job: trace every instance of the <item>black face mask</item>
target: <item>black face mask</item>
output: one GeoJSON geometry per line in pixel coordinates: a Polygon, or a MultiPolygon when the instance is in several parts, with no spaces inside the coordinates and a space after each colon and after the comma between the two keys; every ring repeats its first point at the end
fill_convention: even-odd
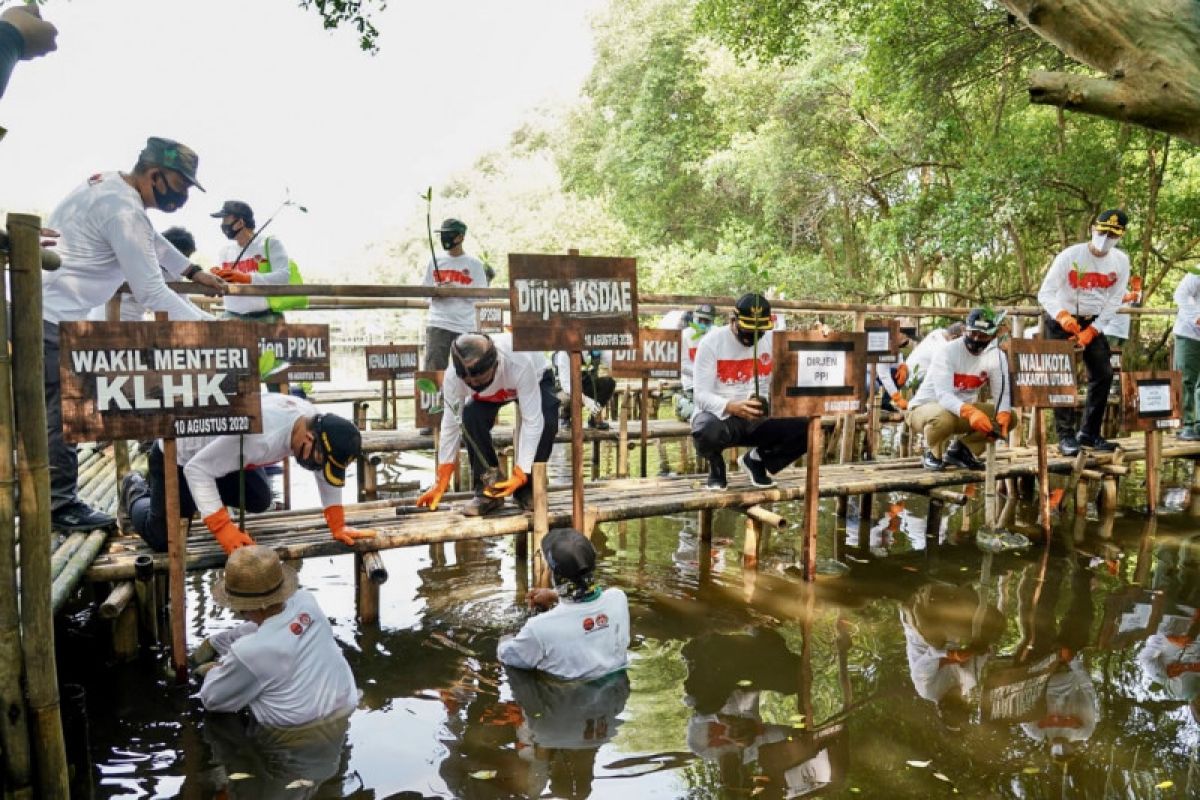
{"type": "Polygon", "coordinates": [[[226,237],[231,240],[235,240],[238,232],[235,228],[236,222],[227,224],[225,223],[221,223],[221,230],[226,237]]]}
{"type": "Polygon", "coordinates": [[[978,339],[967,336],[964,340],[965,346],[969,353],[973,355],[978,355],[985,351],[991,340],[990,338],[984,339],[978,339]]]}
{"type": "Polygon", "coordinates": [[[753,346],[755,342],[761,338],[764,332],[744,329],[739,326],[735,326],[735,334],[738,341],[744,346],[749,347],[753,346]]]}
{"type": "Polygon", "coordinates": [[[169,213],[180,209],[186,204],[188,197],[187,190],[181,191],[176,191],[172,189],[164,173],[160,173],[159,177],[162,181],[165,191],[159,192],[157,179],[151,182],[151,186],[156,208],[169,213]]]}
{"type": "Polygon", "coordinates": [[[441,243],[444,249],[448,251],[454,248],[460,235],[456,232],[442,231],[440,234],[441,243]]]}

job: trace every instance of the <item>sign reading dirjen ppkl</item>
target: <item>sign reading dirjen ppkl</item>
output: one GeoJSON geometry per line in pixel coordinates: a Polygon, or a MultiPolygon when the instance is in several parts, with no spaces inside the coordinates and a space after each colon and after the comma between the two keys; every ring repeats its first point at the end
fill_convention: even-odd
{"type": "Polygon", "coordinates": [[[308,381],[330,381],[330,338],[328,325],[278,323],[258,326],[260,351],[274,353],[275,367],[262,379],[268,384],[308,381]]]}
{"type": "Polygon", "coordinates": [[[564,350],[571,351],[633,349],[637,342],[637,295],[636,262],[633,258],[586,257],[574,255],[545,255],[511,254],[509,258],[510,300],[514,348],[518,351],[545,350],[564,350]]]}
{"type": "Polygon", "coordinates": [[[418,346],[414,344],[388,344],[390,345],[366,346],[365,353],[368,381],[398,379],[412,376],[419,369],[418,346]]]}
{"type": "Polygon", "coordinates": [[[219,323],[183,322],[124,323],[74,322],[61,324],[61,370],[64,436],[70,442],[139,438],[204,436],[261,432],[259,389],[258,325],[224,320],[219,323]]]}

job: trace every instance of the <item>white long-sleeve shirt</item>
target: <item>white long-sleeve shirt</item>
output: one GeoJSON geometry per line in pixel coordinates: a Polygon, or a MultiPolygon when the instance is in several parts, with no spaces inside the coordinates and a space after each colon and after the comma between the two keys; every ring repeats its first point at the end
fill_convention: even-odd
{"type": "MultiPolygon", "coordinates": [[[[694,374],[694,400],[696,412],[705,411],[724,420],[730,416],[726,409],[727,402],[747,399],[756,394],[754,383],[754,348],[741,345],[730,325],[712,328],[701,340],[696,352],[694,374]]],[[[757,345],[758,357],[759,384],[757,394],[764,397],[769,397],[773,364],[772,355],[772,331],[763,334],[757,345]]]]}
{"type": "Polygon", "coordinates": [[[289,728],[328,718],[347,715],[357,706],[358,694],[353,674],[338,646],[327,618],[311,593],[301,588],[286,601],[284,609],[259,625],[249,622],[211,637],[209,641],[220,656],[220,662],[205,677],[199,696],[208,711],[233,712],[249,707],[258,723],[271,727],[289,728]]]}
{"type": "Polygon", "coordinates": [[[1114,247],[1105,256],[1099,257],[1092,254],[1088,243],[1080,243],[1064,249],[1054,260],[1042,283],[1038,295],[1038,302],[1053,320],[1064,310],[1076,317],[1085,316],[1095,317],[1093,327],[1102,332],[1112,320],[1127,291],[1130,269],[1128,255],[1114,247]]]}
{"type": "MultiPolygon", "coordinates": [[[[459,256],[444,255],[438,258],[436,275],[432,258],[427,264],[422,285],[452,288],[488,287],[488,282],[484,265],[479,260],[464,254],[459,256]]],[[[431,298],[427,322],[429,326],[460,333],[474,332],[477,326],[475,311],[477,300],[470,298],[431,298]]]]}
{"type": "Polygon", "coordinates": [[[62,261],[60,269],[43,274],[43,319],[51,323],[85,320],[92,309],[106,303],[123,283],[128,283],[134,299],[147,309],[167,312],[173,320],[210,320],[214,318],[183,299],[166,285],[162,270],[181,278],[190,262],[153,228],[141,198],[117,171],[95,174],[69,194],[51,213],[47,225],[62,234],[55,248],[62,261]]]}
{"type": "Polygon", "coordinates": [[[1200,326],[1196,323],[1200,318],[1200,275],[1188,274],[1182,280],[1176,289],[1174,295],[1174,301],[1177,307],[1177,313],[1173,331],[1176,336],[1200,341],[1200,326]]]}
{"type": "MultiPolygon", "coordinates": [[[[262,434],[244,434],[241,445],[244,461],[239,459],[239,435],[178,438],[177,443],[177,462],[182,468],[190,490],[202,519],[224,507],[216,483],[218,478],[237,472],[243,462],[247,468],[280,462],[292,456],[291,440],[292,430],[297,419],[314,417],[318,412],[315,406],[305,400],[293,396],[273,393],[261,395],[262,434]]],[[[323,508],[341,504],[341,489],[327,483],[322,471],[313,472],[323,508]]]]}
{"type": "Polygon", "coordinates": [[[1099,703],[1093,682],[1082,662],[1082,658],[1078,656],[1070,662],[1068,669],[1058,671],[1049,680],[1046,686],[1046,716],[1037,721],[1021,723],[1021,728],[1028,737],[1039,741],[1052,741],[1058,739],[1069,741],[1085,741],[1092,735],[1099,721],[1099,703]]]}
{"type": "Polygon", "coordinates": [[[682,388],[686,392],[694,391],[694,366],[699,344],[705,334],[688,324],[681,331],[680,364],[682,388]]]}
{"type": "Polygon", "coordinates": [[[628,647],[630,640],[630,622],[627,597],[621,589],[608,588],[598,598],[585,602],[574,602],[565,598],[552,609],[529,619],[515,636],[502,639],[498,647],[498,659],[507,666],[539,670],[564,680],[589,680],[602,677],[628,666],[628,647]]]}
{"type": "MultiPolygon", "coordinates": [[[[570,354],[566,351],[555,351],[552,360],[554,371],[558,381],[560,390],[570,399],[572,379],[570,364],[570,354]]],[[[600,351],[597,367],[601,366],[611,369],[612,365],[612,351],[600,351]]],[[[583,355],[583,373],[589,372],[592,367],[591,357],[586,351],[583,355]]]]}
{"type": "Polygon", "coordinates": [[[937,402],[950,413],[959,415],[963,404],[977,402],[982,387],[989,386],[997,413],[1011,410],[1011,389],[1006,356],[999,347],[992,346],[979,355],[973,355],[967,350],[964,337],[947,344],[934,358],[928,374],[910,403],[910,409],[931,402],[937,402]]]}
{"type": "MultiPolygon", "coordinates": [[[[276,237],[259,236],[252,241],[242,254],[242,246],[233,240],[223,248],[220,254],[220,267],[249,275],[252,285],[285,286],[289,284],[290,273],[289,264],[290,258],[284,244],[276,237]],[[263,263],[269,263],[269,272],[259,271],[263,263]]],[[[235,296],[231,295],[224,299],[225,308],[232,313],[243,314],[261,313],[269,310],[268,297],[235,296]]]]}
{"type": "MultiPolygon", "coordinates": [[[[905,360],[909,381],[919,376],[922,380],[926,377],[933,359],[950,341],[946,336],[946,329],[936,329],[929,333],[914,347],[905,360]]],[[[891,375],[891,370],[886,368],[887,365],[881,365],[878,371],[879,378],[889,396],[896,393],[899,389],[891,375]]]]}
{"type": "Polygon", "coordinates": [[[549,364],[542,352],[513,352],[511,334],[499,334],[491,337],[497,350],[497,365],[494,378],[488,386],[478,391],[473,390],[460,379],[452,366],[445,370],[442,387],[443,401],[446,411],[443,415],[438,456],[438,464],[452,463],[457,457],[462,433],[460,417],[467,402],[483,401],[502,404],[516,399],[521,416],[521,426],[516,463],[526,474],[530,473],[544,424],[542,412],[540,381],[549,364]]]}

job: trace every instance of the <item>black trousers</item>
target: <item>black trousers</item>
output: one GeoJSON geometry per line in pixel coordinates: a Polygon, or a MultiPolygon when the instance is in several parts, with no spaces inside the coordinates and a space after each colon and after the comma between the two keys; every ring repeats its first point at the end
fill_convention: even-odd
{"type": "MultiPolygon", "coordinates": [[[[615,392],[616,382],[613,378],[606,376],[593,377],[591,372],[585,371],[582,376],[581,383],[582,391],[585,396],[594,400],[602,407],[607,406],[615,392]]],[[[569,403],[563,412],[564,418],[570,419],[570,406],[569,403]]]]}
{"type": "MultiPolygon", "coordinates": [[[[1077,431],[1094,436],[1099,436],[1114,375],[1110,361],[1110,346],[1105,336],[1097,335],[1083,351],[1082,356],[1087,372],[1087,393],[1081,425],[1078,411],[1074,409],[1056,409],[1054,414],[1056,431],[1060,441],[1067,436],[1074,436],[1077,431]]],[[[1071,337],[1056,321],[1043,313],[1043,329],[1047,339],[1065,340],[1071,337]]],[[[1081,328],[1092,322],[1094,317],[1078,317],[1081,328]]]]}
{"type": "MultiPolygon", "coordinates": [[[[151,450],[148,457],[148,481],[151,495],[136,499],[129,509],[135,531],[157,552],[167,552],[167,528],[164,456],[157,443],[151,450]]],[[[246,511],[257,513],[269,510],[273,502],[270,480],[261,467],[245,471],[246,511]]],[[[239,473],[235,471],[217,479],[217,485],[222,502],[228,506],[237,506],[239,501],[239,473]]],[[[177,465],[180,502],[180,518],[190,518],[197,509],[182,468],[177,465]]]]}
{"type": "Polygon", "coordinates": [[[753,421],[731,416],[723,420],[708,412],[697,412],[691,420],[692,433],[698,454],[708,459],[720,456],[723,450],[732,446],[751,446],[756,448],[768,472],[776,473],[788,466],[807,451],[808,418],[771,418],[753,421]]]}
{"type": "MultiPolygon", "coordinates": [[[[471,467],[475,495],[481,495],[483,488],[483,474],[487,469],[498,467],[498,458],[493,444],[491,435],[499,410],[505,403],[472,400],[464,405],[462,416],[462,427],[477,447],[467,446],[471,467]]],[[[553,373],[548,369],[543,375],[539,385],[541,396],[541,408],[544,425],[534,456],[534,462],[546,462],[550,456],[557,431],[556,423],[560,402],[554,390],[553,373]]],[[[523,495],[533,490],[527,483],[518,493],[523,495]]]]}
{"type": "Polygon", "coordinates": [[[60,356],[60,337],[58,324],[43,321],[44,375],[50,480],[50,492],[51,510],[56,511],[72,504],[77,498],[78,457],[76,445],[67,443],[63,435],[62,402],[59,366],[60,356]]]}

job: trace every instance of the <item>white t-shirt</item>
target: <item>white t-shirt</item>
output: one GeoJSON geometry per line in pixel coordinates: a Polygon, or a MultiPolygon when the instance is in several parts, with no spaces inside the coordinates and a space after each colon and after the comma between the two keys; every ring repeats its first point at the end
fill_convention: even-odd
{"type": "Polygon", "coordinates": [[[357,705],[358,693],[353,674],[336,642],[327,618],[311,593],[301,588],[288,599],[282,612],[268,619],[260,626],[250,622],[211,637],[210,642],[221,657],[219,663],[205,677],[199,696],[208,711],[235,712],[248,707],[261,725],[283,728],[305,725],[317,720],[350,714],[357,705]]]}
{"type": "MultiPolygon", "coordinates": [[[[552,360],[554,372],[561,391],[566,394],[569,400],[571,394],[571,385],[570,354],[566,351],[555,351],[552,360]]],[[[611,369],[612,365],[612,351],[600,351],[596,366],[611,369]]],[[[584,352],[582,361],[583,373],[588,373],[592,369],[593,361],[588,352],[584,352]]]]}
{"type": "Polygon", "coordinates": [[[147,309],[168,312],[173,320],[211,320],[215,318],[186,301],[169,288],[163,278],[162,269],[180,278],[190,262],[152,227],[141,198],[118,172],[96,173],[69,194],[51,213],[47,225],[62,234],[55,248],[62,261],[60,269],[43,274],[43,319],[52,323],[85,320],[92,309],[109,301],[123,282],[128,283],[134,298],[147,309]]]}
{"type": "MultiPolygon", "coordinates": [[[[220,266],[224,269],[233,269],[237,272],[251,275],[251,285],[287,286],[289,282],[289,256],[285,247],[276,237],[259,236],[252,241],[238,260],[243,247],[233,240],[222,248],[220,255],[220,266]],[[261,264],[268,262],[268,250],[270,272],[260,272],[261,264]]],[[[224,297],[225,309],[233,313],[242,314],[260,313],[270,310],[267,297],[231,296],[224,297]]]]}
{"type": "MultiPolygon", "coordinates": [[[[487,287],[488,283],[484,265],[479,260],[464,254],[459,256],[444,255],[437,259],[437,274],[435,275],[433,258],[428,262],[422,285],[455,288],[487,287]]],[[[475,298],[430,298],[428,326],[460,333],[468,333],[476,330],[475,298]]]]}
{"type": "MultiPolygon", "coordinates": [[[[918,375],[923,379],[926,375],[933,358],[949,341],[945,335],[945,329],[936,329],[925,336],[912,350],[904,361],[908,374],[907,385],[911,385],[910,381],[918,375]]],[[[900,388],[896,385],[889,365],[878,365],[877,372],[879,379],[889,396],[898,392],[900,388]]]]}
{"type": "Polygon", "coordinates": [[[565,598],[550,610],[530,618],[516,635],[502,639],[498,648],[498,659],[509,667],[540,670],[563,680],[591,680],[628,667],[627,649],[630,641],[630,620],[626,595],[621,589],[611,588],[603,591],[597,599],[586,602],[574,602],[565,598]]]}
{"type": "Polygon", "coordinates": [[[527,475],[531,473],[537,446],[545,423],[542,414],[540,381],[549,365],[543,352],[513,352],[511,333],[492,335],[497,352],[497,368],[492,382],[480,391],[471,390],[457,375],[452,364],[444,373],[442,395],[446,410],[442,418],[438,464],[452,463],[457,457],[461,435],[460,417],[467,402],[481,401],[503,404],[516,399],[521,415],[521,428],[516,463],[527,475]]]}
{"type": "Polygon", "coordinates": [[[1088,243],[1080,243],[1064,249],[1054,260],[1042,283],[1038,295],[1038,302],[1053,320],[1064,310],[1076,317],[1085,316],[1097,317],[1092,325],[1099,331],[1104,331],[1122,302],[1127,289],[1130,271],[1128,256],[1114,247],[1106,256],[1097,257],[1092,254],[1088,243]]]}
{"type": "MultiPolygon", "coordinates": [[[[1148,638],[1137,656],[1138,663],[1145,672],[1149,683],[1158,683],[1167,697],[1175,699],[1190,700],[1200,693],[1200,639],[1187,640],[1186,635],[1194,616],[1175,613],[1164,615],[1155,633],[1148,638]]],[[[1183,608],[1176,610],[1186,612],[1191,609],[1183,608]]]]}
{"type": "Polygon", "coordinates": [[[686,392],[694,391],[694,369],[696,356],[700,342],[705,334],[688,324],[681,330],[680,365],[682,389],[686,392]]]}
{"type": "Polygon", "coordinates": [[[965,698],[970,695],[979,682],[988,658],[986,654],[974,654],[965,661],[959,662],[949,658],[949,650],[936,648],[921,636],[914,625],[908,612],[901,610],[901,619],[906,641],[906,653],[911,677],[915,690],[922,699],[937,703],[954,689],[965,698]]]}
{"type": "Polygon", "coordinates": [[[508,681],[515,701],[520,705],[528,735],[520,738],[543,748],[566,749],[588,749],[597,748],[614,737],[620,724],[619,714],[623,711],[630,692],[628,673],[622,671],[591,681],[563,681],[537,672],[515,669],[507,672],[508,681]]]}
{"type": "Polygon", "coordinates": [[[1174,301],[1177,306],[1177,314],[1173,330],[1176,336],[1200,341],[1200,326],[1196,325],[1200,317],[1200,275],[1187,274],[1181,281],[1174,293],[1174,301]]]}
{"type": "Polygon", "coordinates": [[[1011,389],[1006,356],[1000,348],[992,346],[979,355],[970,354],[965,345],[965,337],[948,343],[935,357],[928,373],[911,402],[910,409],[931,402],[937,402],[950,413],[959,415],[962,404],[977,402],[983,386],[989,386],[997,413],[1011,409],[1011,389]]]}
{"type": "Polygon", "coordinates": [[[1043,741],[1062,739],[1069,741],[1085,741],[1091,736],[1097,725],[1099,717],[1099,705],[1094,685],[1079,656],[1070,661],[1069,669],[1058,671],[1049,680],[1046,687],[1046,716],[1037,721],[1020,723],[1025,734],[1034,740],[1043,741]]]}
{"type": "MultiPolygon", "coordinates": [[[[129,293],[122,293],[120,304],[120,321],[125,322],[146,321],[148,309],[136,301],[129,293]]],[[[97,306],[90,311],[87,317],[88,321],[107,321],[107,304],[97,306]]],[[[176,277],[163,270],[164,281],[172,281],[176,277]]],[[[185,296],[180,297],[190,305],[195,305],[185,296]]],[[[176,319],[169,314],[168,319],[176,319]]]]}
{"type": "MultiPolygon", "coordinates": [[[[725,420],[729,415],[725,407],[729,401],[748,399],[755,394],[753,366],[755,348],[742,345],[730,325],[712,328],[701,340],[696,352],[694,371],[694,403],[697,412],[705,411],[725,420]]],[[[757,393],[765,398],[770,394],[772,367],[772,332],[768,331],[758,341],[759,384],[757,393]]]]}
{"type": "MultiPolygon", "coordinates": [[[[241,463],[249,468],[277,463],[292,456],[291,435],[296,419],[312,417],[318,413],[317,408],[307,401],[290,395],[267,393],[261,395],[262,433],[244,435],[241,447],[245,462],[239,461],[239,435],[177,438],[177,462],[182,467],[195,503],[202,519],[224,507],[216,483],[218,478],[237,472],[241,463]]],[[[313,471],[323,508],[341,504],[341,489],[327,484],[322,471],[313,471]]]]}

